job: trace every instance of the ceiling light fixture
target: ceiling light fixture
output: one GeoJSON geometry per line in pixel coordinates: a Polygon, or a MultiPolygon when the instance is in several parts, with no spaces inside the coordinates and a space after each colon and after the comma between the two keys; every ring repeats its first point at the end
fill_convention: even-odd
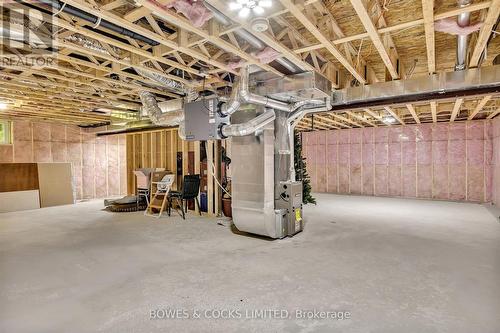
{"type": "Polygon", "coordinates": [[[4,110],[7,109],[7,105],[8,107],[7,103],[3,102],[0,102],[0,110],[4,110]]]}
{"type": "Polygon", "coordinates": [[[233,11],[239,11],[238,13],[239,17],[244,18],[249,16],[252,11],[254,15],[260,15],[264,14],[266,8],[272,7],[272,0],[235,0],[229,3],[229,9],[233,11]]]}

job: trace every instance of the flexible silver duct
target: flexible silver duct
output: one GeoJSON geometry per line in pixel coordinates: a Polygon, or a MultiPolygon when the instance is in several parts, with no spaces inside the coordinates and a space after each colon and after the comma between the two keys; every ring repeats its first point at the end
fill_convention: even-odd
{"type": "MultiPolygon", "coordinates": [[[[102,53],[110,56],[110,52],[105,48],[104,48],[100,42],[90,39],[83,35],[79,34],[74,34],[63,38],[68,41],[76,44],[88,49],[102,53]]],[[[111,45],[109,46],[117,55],[121,55],[121,50],[111,45]]]]}
{"type": "Polygon", "coordinates": [[[156,125],[165,126],[176,126],[182,123],[184,119],[183,103],[181,99],[176,99],[161,103],[157,103],[155,96],[151,93],[147,91],[141,91],[139,95],[143,106],[142,110],[144,114],[149,116],[150,120],[156,125]]]}
{"type": "Polygon", "coordinates": [[[274,121],[276,116],[274,110],[266,110],[265,112],[258,116],[244,123],[238,124],[226,125],[222,127],[221,132],[225,137],[241,136],[245,136],[254,133],[268,124],[274,121]]]}
{"type": "MultiPolygon", "coordinates": [[[[259,39],[244,29],[238,29],[234,31],[234,34],[247,41],[247,42],[258,50],[264,49],[266,45],[259,39]]],[[[214,19],[216,20],[224,26],[228,26],[232,24],[231,20],[213,6],[206,2],[204,2],[205,7],[210,10],[213,14],[214,19]]],[[[293,73],[298,72],[294,65],[290,63],[290,62],[283,58],[277,58],[276,61],[293,73]]]]}
{"type": "Polygon", "coordinates": [[[134,70],[141,75],[152,80],[157,82],[161,84],[165,87],[178,92],[180,93],[184,93],[184,86],[182,83],[175,81],[169,79],[154,72],[148,71],[135,67],[134,66],[134,70]]]}
{"type": "MultiPolygon", "coordinates": [[[[161,86],[179,94],[186,95],[188,101],[194,100],[199,95],[194,89],[186,87],[185,85],[179,82],[170,79],[157,73],[152,71],[148,71],[137,67],[133,67],[136,72],[143,77],[148,78],[160,84],[161,86]]],[[[81,46],[88,49],[103,53],[107,55],[111,55],[109,51],[105,48],[97,41],[92,40],[82,35],[79,34],[75,34],[70,36],[65,38],[65,39],[81,46]]],[[[120,54],[120,50],[116,47],[112,47],[113,51],[118,54],[120,54]]]]}
{"type": "MultiPolygon", "coordinates": [[[[466,69],[467,55],[468,39],[468,35],[458,35],[457,38],[456,61],[455,70],[458,71],[466,69]]],[[[470,12],[466,12],[458,15],[457,18],[457,22],[458,26],[463,27],[467,27],[470,23],[470,12]]],[[[460,8],[466,7],[471,4],[471,0],[458,0],[458,4],[460,8]]]]}
{"type": "Polygon", "coordinates": [[[238,81],[233,87],[229,101],[225,102],[222,107],[221,111],[223,115],[230,115],[237,111],[239,108],[241,104],[240,99],[239,89],[240,83],[242,81],[238,81]]]}

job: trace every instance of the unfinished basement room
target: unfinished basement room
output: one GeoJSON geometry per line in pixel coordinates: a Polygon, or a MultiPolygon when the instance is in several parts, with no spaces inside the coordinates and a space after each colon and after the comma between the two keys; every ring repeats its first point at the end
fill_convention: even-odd
{"type": "Polygon", "coordinates": [[[0,332],[30,333],[51,332],[186,332],[499,333],[500,321],[500,0],[1,0],[0,14],[0,332]]]}

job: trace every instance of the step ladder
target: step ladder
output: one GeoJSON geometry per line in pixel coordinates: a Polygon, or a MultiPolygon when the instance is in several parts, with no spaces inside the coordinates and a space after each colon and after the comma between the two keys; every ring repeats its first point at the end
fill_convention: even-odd
{"type": "Polygon", "coordinates": [[[163,175],[155,175],[155,173],[151,174],[152,179],[151,184],[151,193],[155,193],[152,196],[147,208],[144,212],[144,215],[159,218],[165,210],[167,205],[168,197],[170,190],[176,176],[169,174],[165,175],[163,171],[163,175]],[[156,180],[160,177],[157,176],[162,176],[161,180],[156,180]],[[157,210],[158,212],[156,213],[152,210],[157,210]]]}

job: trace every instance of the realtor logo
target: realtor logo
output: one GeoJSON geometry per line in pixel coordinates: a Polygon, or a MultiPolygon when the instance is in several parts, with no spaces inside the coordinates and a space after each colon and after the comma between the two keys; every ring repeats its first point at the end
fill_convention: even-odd
{"type": "Polygon", "coordinates": [[[38,8],[48,8],[38,0],[24,1],[22,4],[12,0],[0,0],[0,42],[1,46],[0,55],[15,55],[19,57],[28,57],[54,55],[55,51],[55,36],[57,28],[53,23],[58,19],[51,14],[40,11],[38,8]]]}

